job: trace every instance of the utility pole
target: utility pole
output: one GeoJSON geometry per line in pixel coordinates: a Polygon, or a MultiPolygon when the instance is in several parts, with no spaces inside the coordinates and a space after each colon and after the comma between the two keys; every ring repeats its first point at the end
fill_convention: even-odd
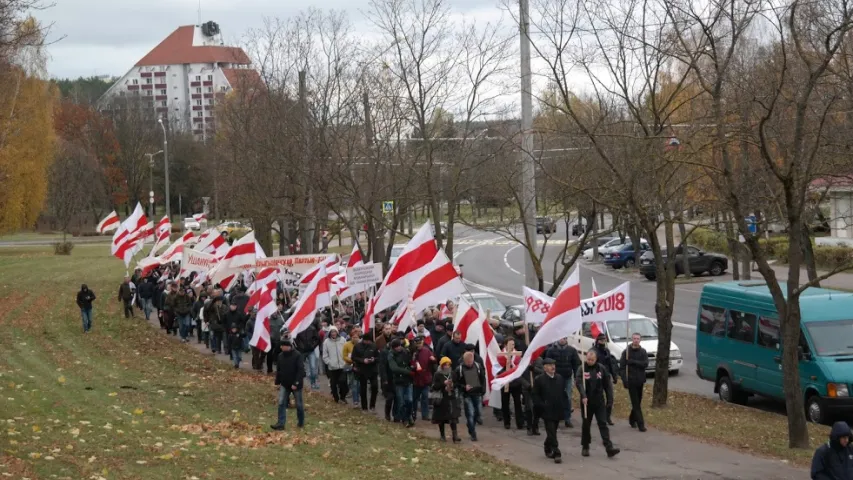
{"type": "Polygon", "coordinates": [[[305,208],[305,215],[302,234],[302,253],[313,253],[314,241],[314,206],[312,190],[309,184],[311,177],[310,138],[309,137],[309,117],[307,97],[306,74],[306,70],[298,71],[299,88],[298,91],[302,126],[303,144],[303,166],[305,174],[305,186],[307,198],[305,208]]]}
{"type": "Polygon", "coordinates": [[[165,191],[166,215],[171,221],[170,198],[169,164],[167,135],[165,125],[162,118],[157,119],[163,131],[163,148],[165,168],[165,191]]]}
{"type": "MultiPolygon", "coordinates": [[[[521,193],[522,201],[522,218],[530,253],[537,251],[537,237],[535,221],[535,200],[536,196],[535,175],[535,165],[533,155],[532,116],[532,85],[531,62],[529,31],[529,5],[528,0],[519,0],[520,13],[519,18],[520,35],[521,103],[521,155],[520,160],[522,171],[521,193]]],[[[534,289],[539,289],[538,279],[529,253],[525,257],[525,285],[534,289]]]]}
{"type": "Polygon", "coordinates": [[[153,173],[154,161],[153,157],[165,151],[161,150],[154,153],[146,153],[145,156],[147,156],[149,160],[149,219],[154,219],[154,202],[153,179],[153,173]]]}

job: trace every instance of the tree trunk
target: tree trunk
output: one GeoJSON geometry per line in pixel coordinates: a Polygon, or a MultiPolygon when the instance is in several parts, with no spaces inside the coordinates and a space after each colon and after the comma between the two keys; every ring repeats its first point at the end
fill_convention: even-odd
{"type": "Polygon", "coordinates": [[[788,252],[789,256],[789,267],[787,285],[786,311],[780,313],[783,342],[781,355],[782,361],[783,382],[788,423],[789,441],[789,448],[806,448],[810,447],[804,407],[804,400],[800,382],[798,349],[800,336],[801,314],[799,302],[799,295],[793,293],[799,288],[802,248],[800,244],[803,237],[802,223],[799,218],[792,218],[790,224],[791,229],[788,252]]]}
{"type": "MultiPolygon", "coordinates": [[[[806,266],[808,278],[809,282],[813,282],[817,279],[818,275],[815,260],[813,247],[811,241],[809,227],[803,223],[802,242],[802,249],[803,259],[806,266]]],[[[814,286],[820,287],[819,281],[814,286]]]]}
{"type": "Polygon", "coordinates": [[[254,227],[255,237],[258,243],[265,252],[272,252],[271,220],[264,218],[252,218],[252,223],[254,227]]]}
{"type": "Polygon", "coordinates": [[[725,232],[727,240],[729,251],[733,261],[731,261],[733,280],[737,281],[740,279],[739,251],[740,253],[739,243],[735,237],[735,229],[728,213],[723,214],[723,219],[725,227],[725,232]]]}
{"type": "Polygon", "coordinates": [[[691,273],[689,265],[689,258],[687,246],[687,234],[686,227],[682,218],[679,218],[678,226],[680,238],[680,243],[682,251],[681,263],[681,267],[683,274],[685,278],[691,278],[691,273]]]}
{"type": "MultiPolygon", "coordinates": [[[[675,295],[675,257],[669,254],[664,261],[658,250],[655,254],[656,268],[656,298],[655,309],[658,326],[658,343],[655,364],[655,378],[652,397],[652,408],[666,407],[668,396],[669,362],[671,345],[672,319],[675,295]]],[[[674,252],[673,225],[668,213],[664,213],[664,223],[665,243],[667,252],[674,252]]],[[[656,231],[647,231],[650,236],[649,241],[660,249],[660,243],[656,235],[656,231]]],[[[654,230],[650,227],[645,230],[654,230]]]]}

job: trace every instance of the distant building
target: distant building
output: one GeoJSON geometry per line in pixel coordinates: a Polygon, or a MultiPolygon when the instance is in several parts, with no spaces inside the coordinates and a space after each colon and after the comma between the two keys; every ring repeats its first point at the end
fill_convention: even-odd
{"type": "Polygon", "coordinates": [[[218,23],[208,22],[201,25],[180,26],[141,59],[125,74],[116,81],[98,102],[101,110],[109,111],[127,104],[127,100],[138,100],[143,107],[153,109],[158,116],[168,121],[171,128],[192,132],[199,141],[209,137],[215,132],[214,109],[217,99],[244,82],[255,82],[260,80],[258,72],[251,67],[251,60],[242,48],[224,46],[218,23]]]}

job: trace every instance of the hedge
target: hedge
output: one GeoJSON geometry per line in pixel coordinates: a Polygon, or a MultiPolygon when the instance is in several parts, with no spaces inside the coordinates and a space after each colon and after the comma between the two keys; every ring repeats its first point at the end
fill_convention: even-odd
{"type": "MultiPolygon", "coordinates": [[[[703,228],[698,228],[690,235],[688,243],[707,251],[722,253],[731,256],[731,254],[725,233],[703,228]]],[[[813,245],[816,266],[820,269],[829,269],[834,268],[840,264],[853,261],[853,249],[846,247],[813,245]]],[[[788,246],[789,242],[787,237],[772,237],[768,239],[760,239],[759,242],[764,248],[769,257],[783,263],[788,263],[788,246]]]]}

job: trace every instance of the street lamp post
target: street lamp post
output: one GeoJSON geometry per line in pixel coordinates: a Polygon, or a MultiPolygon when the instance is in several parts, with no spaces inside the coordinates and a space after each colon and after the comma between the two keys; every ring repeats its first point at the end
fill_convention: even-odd
{"type": "Polygon", "coordinates": [[[170,198],[169,166],[167,137],[166,128],[162,118],[157,119],[163,131],[163,147],[165,170],[165,187],[166,215],[171,221],[170,198]]]}
{"type": "Polygon", "coordinates": [[[163,149],[159,151],[154,153],[146,153],[145,156],[147,156],[149,160],[149,218],[154,219],[154,202],[153,179],[153,172],[154,162],[153,157],[158,154],[163,153],[163,149]]]}

